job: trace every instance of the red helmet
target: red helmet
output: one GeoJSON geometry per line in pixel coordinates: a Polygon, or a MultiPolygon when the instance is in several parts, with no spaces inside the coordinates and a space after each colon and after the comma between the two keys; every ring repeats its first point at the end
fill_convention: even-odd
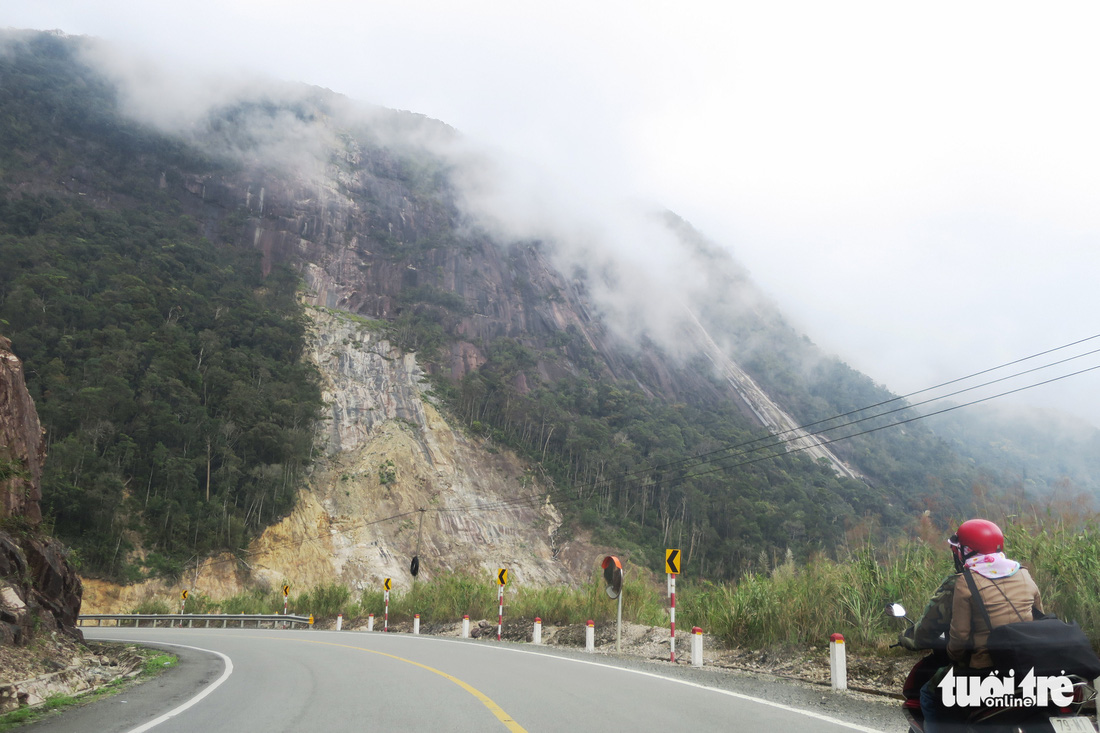
{"type": "Polygon", "coordinates": [[[948,541],[953,547],[962,549],[962,553],[964,557],[979,553],[989,553],[1000,552],[1004,550],[1004,535],[1000,528],[993,522],[983,519],[972,519],[962,523],[959,527],[957,533],[948,541]]]}

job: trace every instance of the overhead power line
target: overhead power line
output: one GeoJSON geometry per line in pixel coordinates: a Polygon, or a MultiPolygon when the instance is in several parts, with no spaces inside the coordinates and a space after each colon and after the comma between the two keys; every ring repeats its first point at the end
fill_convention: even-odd
{"type": "MultiPolygon", "coordinates": [[[[567,492],[584,495],[576,489],[586,489],[591,493],[612,483],[622,486],[627,479],[650,476],[654,473],[684,466],[693,466],[742,456],[816,437],[829,432],[930,404],[1099,353],[1097,349],[991,380],[912,404],[906,403],[897,408],[863,416],[849,421],[807,432],[808,429],[847,417],[857,415],[919,395],[956,384],[1100,338],[1100,334],[951,380],[901,396],[782,431],[671,462],[636,470],[612,479],[602,479],[586,485],[553,489],[533,497],[517,497],[463,507],[441,508],[436,511],[488,510],[551,500],[560,503],[572,501],[572,497],[551,498],[567,492]]],[[[789,454],[824,446],[838,441],[921,419],[1047,384],[1093,370],[1086,369],[1069,375],[1039,382],[950,408],[890,423],[879,427],[821,441],[779,453],[770,453],[745,463],[727,466],[731,468],[789,454]]],[[[715,472],[713,470],[687,476],[703,475],[715,472]]]]}

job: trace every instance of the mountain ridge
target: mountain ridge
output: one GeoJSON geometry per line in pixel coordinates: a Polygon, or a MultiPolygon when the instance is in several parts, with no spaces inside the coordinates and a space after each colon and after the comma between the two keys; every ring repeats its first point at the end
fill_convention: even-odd
{"type": "MultiPolygon", "coordinates": [[[[538,469],[548,482],[544,497],[564,512],[564,527],[599,529],[597,541],[620,543],[654,568],[659,547],[686,537],[691,572],[726,578],[750,569],[761,551],[829,552],[861,531],[903,531],[926,508],[944,521],[969,506],[971,485],[987,476],[919,426],[838,441],[822,465],[769,434],[821,421],[894,398],[886,389],[822,352],[790,326],[730,256],[673,214],[661,212],[627,220],[608,212],[615,247],[569,226],[494,226],[489,201],[486,167],[447,126],[407,113],[358,113],[329,92],[306,89],[281,100],[261,94],[208,111],[184,137],[157,131],[123,116],[110,81],[79,61],[65,38],[32,36],[27,49],[5,57],[6,107],[43,122],[35,131],[9,116],[0,131],[11,144],[0,178],[14,222],[30,216],[25,232],[12,225],[0,247],[47,235],[76,240],[99,209],[146,217],[165,233],[134,244],[138,252],[194,250],[197,259],[234,252],[234,276],[255,253],[255,294],[300,277],[300,298],[315,309],[339,309],[382,336],[399,361],[414,353],[438,409],[489,450],[509,449],[538,469]],[[769,401],[791,416],[788,426],[777,422],[717,365],[735,364],[769,401]],[[668,267],[655,275],[642,268],[642,244],[659,245],[668,267]]],[[[238,521],[225,508],[238,500],[209,480],[233,465],[195,442],[182,442],[173,458],[184,473],[177,511],[204,513],[222,497],[227,550],[255,540],[261,531],[252,508],[238,521]]],[[[16,292],[48,302],[43,282],[20,269],[2,284],[16,341],[34,345],[32,359],[65,359],[11,312],[16,292]]],[[[321,473],[311,451],[297,466],[271,453],[281,503],[263,521],[277,521],[290,511],[287,490],[321,473]]],[[[218,344],[180,329],[181,358],[204,366],[218,344]]],[[[134,506],[119,539],[130,538],[136,567],[149,522],[144,508],[134,506]]],[[[154,473],[142,455],[105,469],[120,486],[154,473]]],[[[185,330],[205,305],[175,312],[168,304],[161,324],[185,330]]],[[[365,414],[344,428],[367,435],[381,428],[365,414]]],[[[296,360],[303,347],[288,340],[275,357],[296,360]]],[[[347,364],[357,341],[349,339],[334,368],[347,364]]],[[[284,316],[287,323],[322,314],[308,309],[284,316]]],[[[200,393],[208,376],[185,369],[200,393]]],[[[74,442],[103,440],[77,430],[74,442]]],[[[198,538],[203,524],[187,524],[198,538]]],[[[408,419],[387,411],[384,420],[408,419]]],[[[889,423],[869,418],[867,428],[889,423]]]]}

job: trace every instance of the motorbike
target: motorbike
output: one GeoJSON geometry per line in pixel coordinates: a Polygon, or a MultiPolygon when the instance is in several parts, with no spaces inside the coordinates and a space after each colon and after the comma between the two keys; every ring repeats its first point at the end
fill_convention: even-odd
{"type": "MultiPolygon", "coordinates": [[[[1095,710],[1097,693],[1092,681],[1077,675],[1065,674],[1072,688],[1072,702],[1068,705],[1058,705],[1048,699],[1046,704],[1031,704],[1039,701],[1025,699],[1018,688],[1012,700],[998,699],[995,703],[968,707],[960,711],[958,718],[943,727],[947,730],[969,733],[1097,733],[1097,727],[1086,711],[1095,710]]],[[[921,689],[941,668],[951,664],[946,650],[947,642],[942,634],[937,641],[923,650],[928,652],[914,664],[903,685],[903,711],[911,733],[925,733],[925,722],[920,703],[921,689]]],[[[907,617],[905,607],[898,603],[887,604],[887,614],[908,622],[910,632],[916,624],[907,617]]],[[[903,646],[900,642],[891,646],[903,646]]]]}

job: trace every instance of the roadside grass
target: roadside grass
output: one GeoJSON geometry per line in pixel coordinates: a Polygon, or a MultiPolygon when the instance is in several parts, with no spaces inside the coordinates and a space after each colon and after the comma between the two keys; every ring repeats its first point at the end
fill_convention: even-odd
{"type": "MultiPolygon", "coordinates": [[[[677,626],[685,631],[696,625],[731,648],[805,647],[823,644],[836,632],[865,651],[886,653],[902,626],[885,612],[887,603],[902,602],[912,619],[920,616],[931,593],[954,570],[944,534],[923,517],[915,522],[908,537],[875,543],[866,540],[830,556],[819,554],[799,563],[789,553],[778,562],[762,561],[735,582],[717,583],[681,575],[677,585],[677,626]]],[[[1027,566],[1041,589],[1045,610],[1079,622],[1096,647],[1100,642],[1100,523],[1096,514],[1049,507],[1043,511],[1006,515],[986,514],[1006,530],[1008,555],[1027,566]]],[[[449,572],[390,591],[389,623],[411,622],[416,613],[424,624],[459,622],[466,613],[473,619],[496,619],[499,587],[490,573],[449,572]]],[[[617,603],[606,597],[602,575],[596,570],[581,586],[527,586],[514,581],[505,586],[505,620],[542,618],[544,624],[561,625],[614,622],[617,603]]],[[[379,624],[385,610],[382,588],[364,589],[357,597],[347,588],[330,582],[291,597],[290,608],[294,612],[331,620],[340,612],[348,622],[374,614],[379,624]]],[[[664,576],[627,564],[624,577],[623,621],[656,627],[669,624],[669,605],[664,576]]],[[[255,590],[216,603],[197,598],[194,611],[233,613],[281,613],[285,599],[278,589],[271,591],[255,590]]]]}
{"type": "Polygon", "coordinates": [[[150,680],[178,663],[178,657],[159,650],[134,646],[133,651],[144,657],[138,676],[116,679],[94,690],[73,695],[61,693],[48,696],[44,702],[34,706],[28,706],[0,715],[0,733],[43,719],[57,712],[61,712],[74,706],[86,704],[118,694],[137,684],[150,680]]]}

